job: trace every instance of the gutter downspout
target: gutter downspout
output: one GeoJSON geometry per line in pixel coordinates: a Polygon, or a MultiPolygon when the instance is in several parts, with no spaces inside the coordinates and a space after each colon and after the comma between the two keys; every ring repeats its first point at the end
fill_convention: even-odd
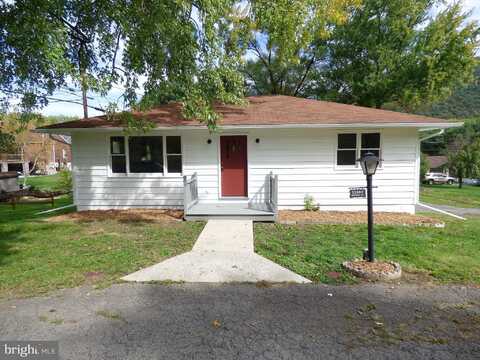
{"type": "Polygon", "coordinates": [[[439,129],[438,132],[432,133],[434,134],[427,135],[424,137],[420,137],[420,142],[424,141],[431,138],[442,135],[445,131],[445,129],[439,129]]]}
{"type": "Polygon", "coordinates": [[[422,179],[420,179],[421,147],[421,143],[424,141],[434,137],[439,136],[443,134],[445,130],[443,129],[437,129],[439,130],[431,134],[425,135],[424,137],[420,136],[416,148],[416,165],[415,163],[416,171],[415,171],[417,178],[417,183],[415,187],[415,203],[416,205],[420,204],[420,191],[421,183],[422,179]]]}

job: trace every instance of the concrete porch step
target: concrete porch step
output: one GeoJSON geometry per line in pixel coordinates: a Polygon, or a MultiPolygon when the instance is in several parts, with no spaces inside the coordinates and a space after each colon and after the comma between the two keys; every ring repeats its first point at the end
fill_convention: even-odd
{"type": "Polygon", "coordinates": [[[217,219],[230,220],[246,220],[270,222],[275,220],[275,213],[263,206],[263,208],[258,207],[254,207],[246,202],[239,203],[229,202],[202,203],[201,202],[194,205],[187,210],[184,216],[185,220],[196,221],[217,219]]]}

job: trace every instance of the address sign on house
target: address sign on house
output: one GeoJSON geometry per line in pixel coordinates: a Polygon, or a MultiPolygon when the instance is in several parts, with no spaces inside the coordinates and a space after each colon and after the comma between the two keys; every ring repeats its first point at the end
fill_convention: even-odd
{"type": "Polygon", "coordinates": [[[354,188],[350,188],[349,190],[350,192],[350,198],[366,198],[366,189],[363,187],[358,187],[354,188]]]}

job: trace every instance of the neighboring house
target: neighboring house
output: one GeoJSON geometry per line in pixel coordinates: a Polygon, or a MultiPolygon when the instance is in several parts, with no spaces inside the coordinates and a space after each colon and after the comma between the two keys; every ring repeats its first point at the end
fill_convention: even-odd
{"type": "Polygon", "coordinates": [[[68,136],[53,134],[41,134],[30,132],[22,136],[22,140],[17,151],[13,153],[0,153],[0,172],[14,171],[24,173],[54,174],[64,168],[71,169],[71,150],[70,137],[68,136]]]}
{"type": "Polygon", "coordinates": [[[446,156],[427,156],[427,158],[429,165],[429,171],[427,172],[434,173],[443,173],[448,175],[449,171],[448,166],[448,157],[446,156]]]}
{"type": "Polygon", "coordinates": [[[250,215],[258,219],[269,219],[280,209],[304,209],[305,196],[312,196],[322,210],[356,211],[366,209],[366,198],[350,198],[350,188],[366,186],[366,180],[356,160],[367,151],[377,154],[382,160],[374,180],[374,206],[375,210],[414,213],[419,194],[420,140],[423,131],[457,126],[440,119],[335,103],[284,96],[247,97],[248,106],[218,105],[216,109],[222,117],[218,133],[210,133],[205,125],[194,120],[186,120],[181,115],[181,104],[170,103],[146,112],[133,114],[153,121],[156,128],[146,134],[127,134],[122,131],[121,123],[103,116],[40,127],[39,132],[71,135],[73,152],[74,200],[79,210],[139,208],[183,208],[185,203],[187,217],[250,215]]]}

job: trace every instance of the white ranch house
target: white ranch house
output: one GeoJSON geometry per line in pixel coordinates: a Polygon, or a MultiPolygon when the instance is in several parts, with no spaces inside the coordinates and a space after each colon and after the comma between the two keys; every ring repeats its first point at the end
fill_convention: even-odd
{"type": "Polygon", "coordinates": [[[350,198],[350,188],[365,186],[365,177],[356,160],[366,151],[376,153],[382,160],[374,179],[374,210],[381,211],[414,213],[419,197],[420,141],[426,130],[442,129],[458,125],[440,119],[328,102],[283,96],[247,97],[248,106],[218,105],[217,110],[222,117],[218,133],[212,133],[198,121],[182,119],[180,103],[170,103],[146,112],[133,114],[153,121],[156,127],[147,134],[125,134],[119,122],[97,117],[52,125],[37,129],[43,132],[71,135],[74,184],[74,201],[79,211],[90,210],[141,208],[182,208],[187,219],[211,217],[247,217],[259,220],[273,220],[279,209],[304,209],[305,196],[312,196],[321,210],[355,211],[366,209],[366,198],[350,198]]]}

